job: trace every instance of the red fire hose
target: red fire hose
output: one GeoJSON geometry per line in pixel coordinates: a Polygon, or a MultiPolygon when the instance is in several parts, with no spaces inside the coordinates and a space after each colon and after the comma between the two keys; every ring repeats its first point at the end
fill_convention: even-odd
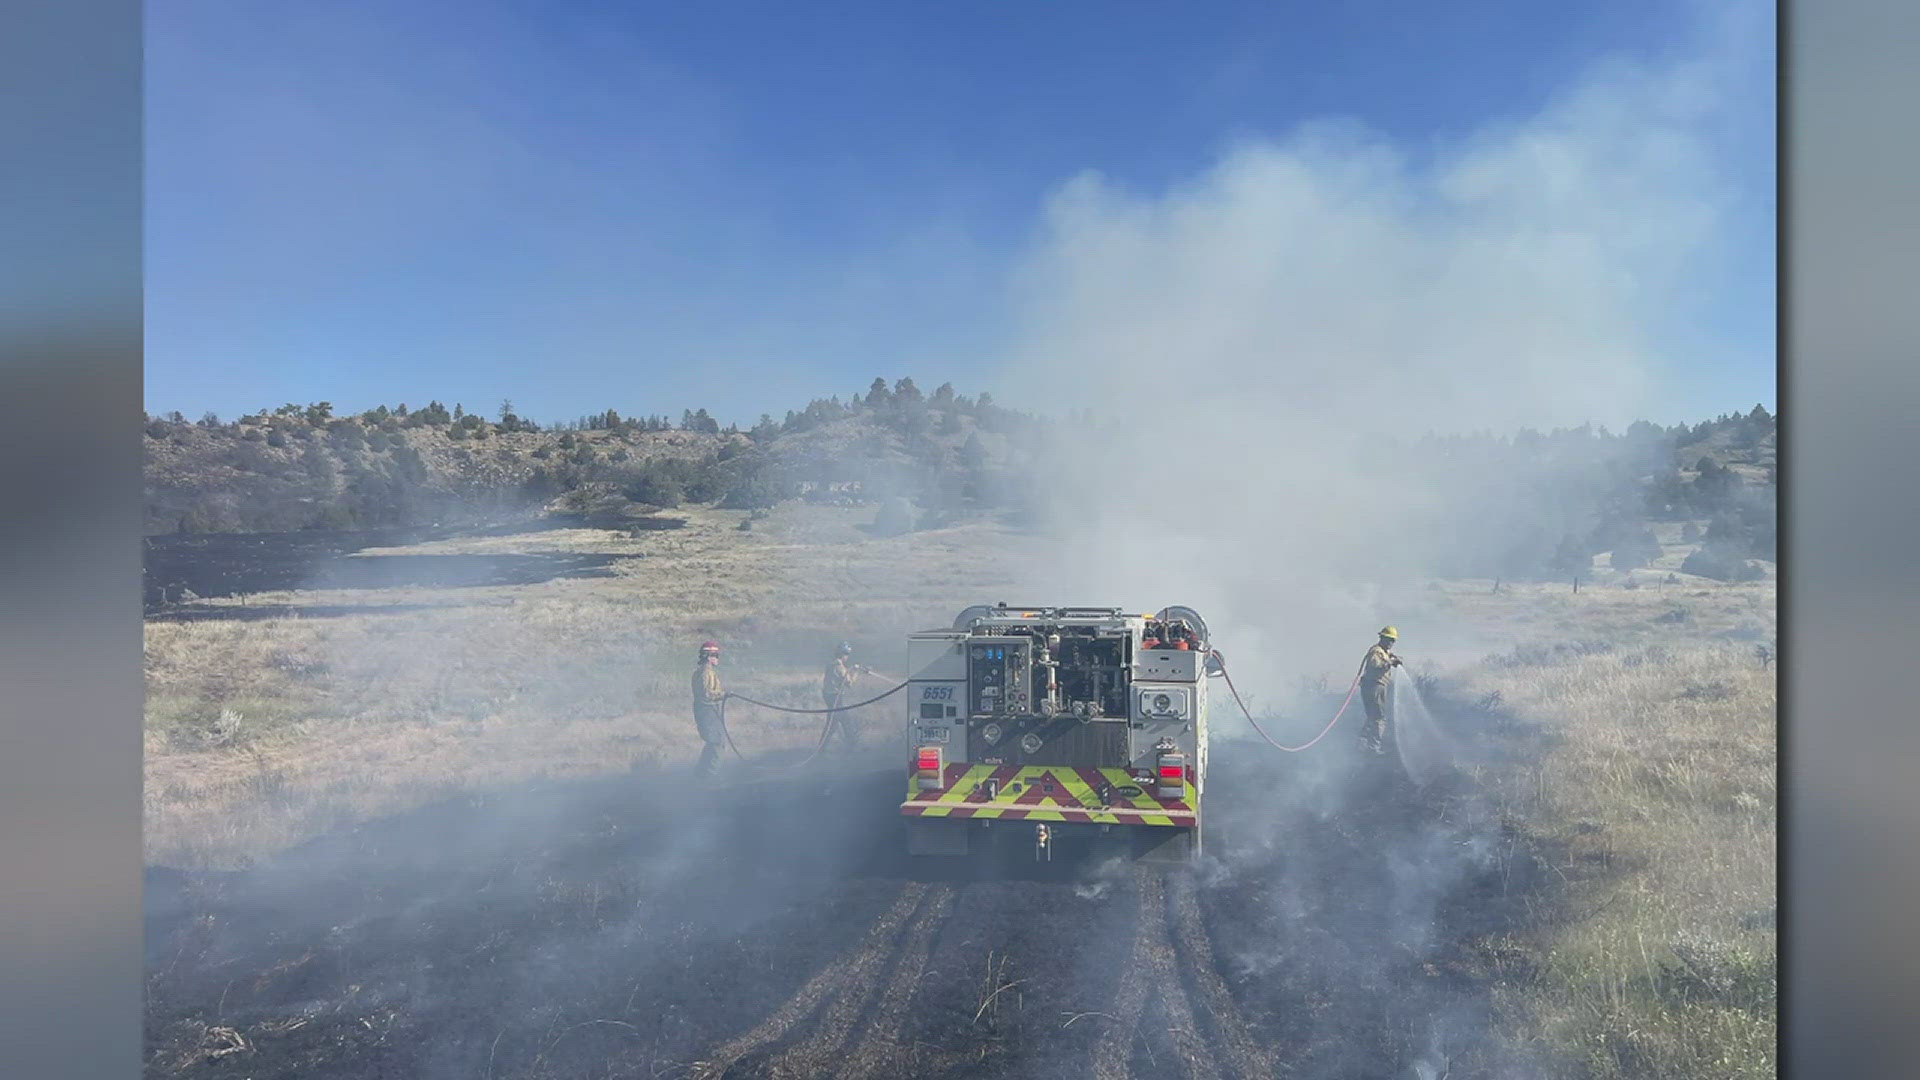
{"type": "Polygon", "coordinates": [[[1358,684],[1361,671],[1357,669],[1354,679],[1340,708],[1322,731],[1309,741],[1297,747],[1291,747],[1280,744],[1265,733],[1253,718],[1234,686],[1223,661],[1217,652],[1213,654],[1219,661],[1220,675],[1224,678],[1238,706],[1249,723],[1264,740],[1277,749],[1285,752],[1296,753],[1309,749],[1331,732],[1350,704],[1358,684]]]}

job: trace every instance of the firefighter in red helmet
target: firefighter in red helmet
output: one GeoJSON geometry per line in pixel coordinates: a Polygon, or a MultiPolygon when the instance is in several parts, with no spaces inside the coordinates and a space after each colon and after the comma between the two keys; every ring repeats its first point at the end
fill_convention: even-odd
{"type": "Polygon", "coordinates": [[[717,671],[720,649],[718,642],[708,640],[701,645],[691,682],[694,718],[703,746],[697,769],[700,776],[707,777],[716,773],[726,738],[722,703],[726,695],[717,671]]]}

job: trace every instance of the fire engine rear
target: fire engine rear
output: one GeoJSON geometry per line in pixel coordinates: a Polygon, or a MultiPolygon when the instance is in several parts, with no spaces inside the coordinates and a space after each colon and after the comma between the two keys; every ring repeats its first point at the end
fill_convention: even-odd
{"type": "Polygon", "coordinates": [[[967,608],[950,627],[909,636],[908,728],[912,753],[902,813],[908,817],[909,851],[917,855],[968,855],[991,837],[1017,830],[1033,840],[1036,857],[1050,858],[1055,839],[1088,839],[1103,849],[1151,860],[1179,860],[1198,855],[1206,760],[1207,675],[1217,668],[1202,619],[1189,608],[1172,607],[1153,615],[1135,615],[1118,608],[1016,607],[1002,604],[967,608]]]}

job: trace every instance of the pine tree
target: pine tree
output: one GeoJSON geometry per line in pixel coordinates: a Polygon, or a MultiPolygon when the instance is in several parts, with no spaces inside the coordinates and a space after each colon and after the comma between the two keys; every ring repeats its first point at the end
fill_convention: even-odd
{"type": "Polygon", "coordinates": [[[984,467],[987,459],[986,451],[978,432],[971,432],[959,450],[959,460],[962,467],[971,471],[984,467]]]}
{"type": "Polygon", "coordinates": [[[1565,535],[1555,550],[1549,565],[1550,569],[1563,576],[1575,576],[1582,575],[1591,568],[1592,563],[1591,556],[1583,542],[1571,533],[1565,535]]]}
{"type": "Polygon", "coordinates": [[[1615,546],[1608,559],[1614,569],[1625,571],[1644,568],[1660,557],[1662,549],[1652,531],[1644,528],[1623,538],[1615,546]]]}

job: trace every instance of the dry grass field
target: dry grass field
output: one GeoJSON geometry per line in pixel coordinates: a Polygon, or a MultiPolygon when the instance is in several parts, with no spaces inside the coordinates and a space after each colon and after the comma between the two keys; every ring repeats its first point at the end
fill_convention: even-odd
{"type": "MultiPolygon", "coordinates": [[[[683,705],[692,645],[706,636],[725,640],[729,686],[786,704],[814,706],[819,666],[834,641],[847,637],[879,668],[909,630],[945,623],[959,605],[1016,597],[1004,568],[1034,539],[984,523],[881,539],[862,530],[874,512],[788,505],[750,522],[744,512],[690,510],[685,529],[635,534],[564,530],[442,541],[373,555],[585,553],[615,557],[598,573],[509,586],[415,587],[398,574],[391,587],[265,593],[197,602],[147,623],[146,838],[149,863],[194,870],[240,867],[318,835],[454,793],[503,788],[529,780],[616,774],[643,763],[690,760],[697,748],[683,705]]],[[[1484,948],[1511,961],[1497,1004],[1504,1038],[1543,1049],[1576,1076],[1748,1077],[1774,1074],[1775,592],[1772,580],[1732,587],[1670,572],[1686,551],[1672,547],[1657,567],[1628,577],[1601,570],[1581,586],[1437,581],[1389,598],[1406,623],[1448,628],[1428,654],[1433,677],[1453,692],[1539,725],[1548,734],[1541,755],[1473,771],[1514,831],[1544,843],[1554,899],[1484,948]]],[[[744,709],[729,718],[743,751],[804,746],[816,731],[814,720],[744,709]]]]}
{"type": "Polygon", "coordinates": [[[1777,804],[1776,587],[1772,580],[1733,586],[1667,572],[1685,554],[1669,551],[1659,568],[1635,573],[1639,588],[1622,588],[1623,576],[1601,573],[1576,595],[1569,584],[1505,586],[1495,595],[1489,582],[1447,582],[1405,599],[1428,620],[1450,622],[1462,637],[1494,645],[1486,656],[1450,666],[1443,680],[1457,696],[1485,701],[1543,726],[1547,750],[1535,759],[1478,771],[1511,826],[1557,854],[1546,868],[1558,886],[1555,906],[1495,945],[1520,957],[1503,1003],[1512,1037],[1539,1043],[1583,1077],[1757,1077],[1777,1075],[1776,808],[1777,804]]]}
{"type": "Polygon", "coordinates": [[[1776,683],[1752,644],[1653,645],[1541,664],[1522,662],[1489,667],[1467,681],[1473,689],[1496,693],[1520,713],[1550,717],[1559,741],[1553,753],[1514,774],[1495,778],[1508,816],[1561,850],[1566,909],[1521,939],[1539,966],[1530,979],[1515,987],[1513,1004],[1542,1038],[1598,1076],[1756,1077],[1776,1075],[1776,683]]]}
{"type": "MultiPolygon", "coordinates": [[[[147,625],[146,842],[150,863],[195,869],[239,866],[310,836],[455,791],[621,770],[637,763],[689,758],[698,750],[683,703],[694,644],[710,636],[727,642],[723,673],[731,686],[778,703],[814,708],[820,667],[835,641],[848,637],[873,657],[893,657],[905,632],[947,622],[957,607],[1005,589],[980,525],[875,540],[861,530],[873,513],[792,505],[740,530],[745,512],[690,511],[686,528],[630,536],[594,530],[559,530],[416,545],[410,555],[510,555],[531,552],[599,553],[616,557],[604,575],[501,587],[343,589],[255,594],[203,602],[147,625]]],[[[817,731],[814,718],[736,709],[729,726],[744,751],[803,744],[817,731]]]]}

